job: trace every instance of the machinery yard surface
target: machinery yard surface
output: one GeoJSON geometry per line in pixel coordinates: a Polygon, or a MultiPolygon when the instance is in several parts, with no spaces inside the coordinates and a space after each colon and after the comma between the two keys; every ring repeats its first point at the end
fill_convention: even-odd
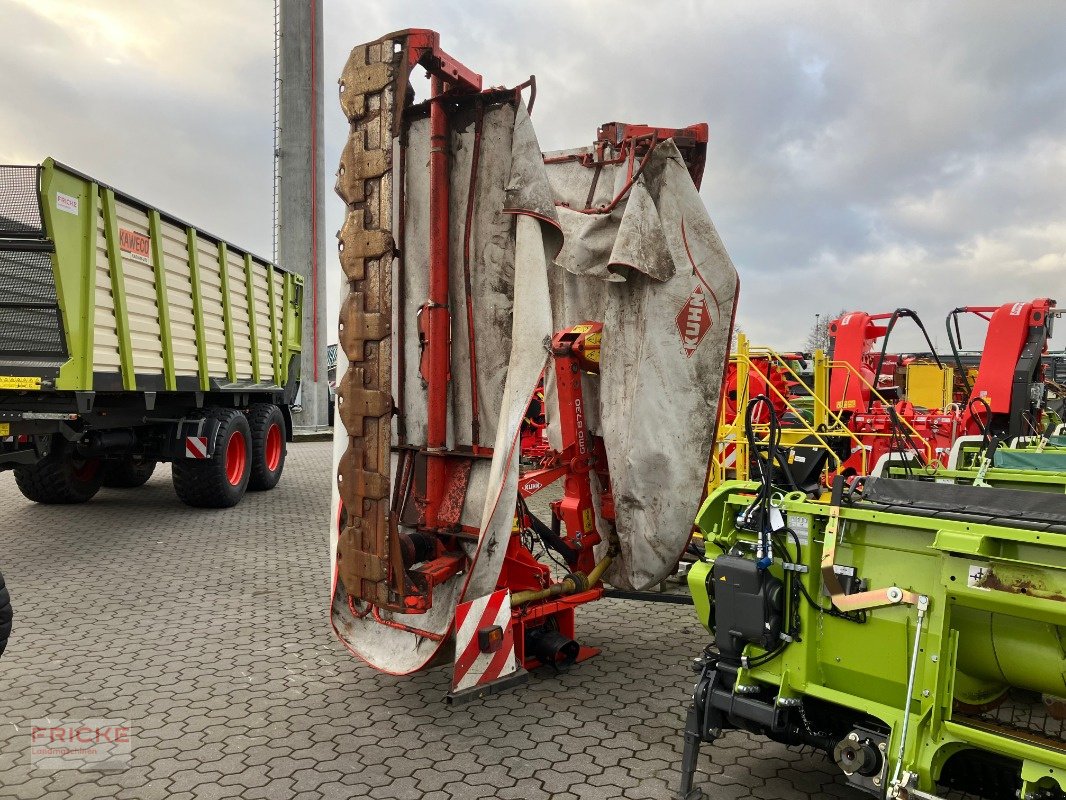
{"type": "MultiPolygon", "coordinates": [[[[10,475],[0,476],[0,501],[9,522],[0,533],[0,557],[17,612],[12,639],[0,667],[0,798],[172,798],[409,798],[413,800],[492,798],[582,800],[674,797],[678,783],[684,717],[693,680],[689,664],[708,639],[690,607],[604,599],[585,608],[578,618],[578,638],[604,652],[558,677],[543,671],[522,687],[456,708],[445,704],[450,668],[396,678],[373,670],[347,653],[329,630],[326,531],[332,454],[327,442],[291,445],[285,480],[271,493],[250,493],[236,509],[195,512],[173,498],[168,467],[161,467],[146,488],[104,491],[83,507],[36,506],[20,496],[10,475]],[[127,719],[133,731],[130,768],[112,773],[35,770],[29,759],[31,719],[127,719]]],[[[705,749],[696,783],[715,798],[861,797],[832,764],[741,733],[728,733],[719,744],[705,749]]]]}

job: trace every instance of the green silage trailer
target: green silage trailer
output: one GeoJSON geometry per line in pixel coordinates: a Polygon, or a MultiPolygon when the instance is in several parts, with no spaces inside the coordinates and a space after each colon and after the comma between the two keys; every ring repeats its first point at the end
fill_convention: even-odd
{"type": "Polygon", "coordinates": [[[236,504],[248,489],[270,489],[279,481],[292,431],[290,408],[298,390],[303,278],[49,158],[40,166],[0,166],[0,470],[12,469],[22,494],[38,503],[84,503],[103,486],[135,487],[146,483],[158,462],[170,462],[178,498],[193,506],[226,507],[236,504]]]}

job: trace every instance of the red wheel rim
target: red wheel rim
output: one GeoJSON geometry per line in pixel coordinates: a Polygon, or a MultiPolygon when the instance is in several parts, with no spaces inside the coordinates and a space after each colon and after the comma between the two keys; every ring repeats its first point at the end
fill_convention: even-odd
{"type": "Polygon", "coordinates": [[[96,458],[91,458],[86,460],[80,465],[75,464],[73,468],[73,475],[76,480],[84,482],[92,480],[96,475],[100,465],[100,459],[96,458]]]}
{"type": "Polygon", "coordinates": [[[235,430],[229,438],[226,449],[226,473],[229,483],[234,486],[239,485],[243,479],[247,462],[247,446],[244,434],[235,430]]]}
{"type": "Polygon", "coordinates": [[[282,454],[282,438],[280,426],[276,423],[272,423],[268,429],[266,437],[265,452],[265,461],[267,469],[271,472],[275,472],[280,463],[282,454]]]}

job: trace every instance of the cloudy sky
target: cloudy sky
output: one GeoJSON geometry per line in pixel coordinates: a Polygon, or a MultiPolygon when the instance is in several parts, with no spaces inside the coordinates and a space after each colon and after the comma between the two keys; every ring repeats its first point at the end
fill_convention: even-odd
{"type": "MultiPolygon", "coordinates": [[[[946,311],[960,304],[994,304],[1048,294],[1066,302],[1066,52],[1066,4],[1049,2],[840,3],[548,0],[536,3],[325,0],[327,169],[331,176],[345,135],[345,121],[333,100],[334,82],[352,45],[407,26],[439,29],[444,47],[486,77],[486,83],[514,85],[535,72],[539,89],[534,121],[545,149],[589,143],[598,124],[613,119],[673,126],[707,120],[712,133],[702,194],[742,276],[740,322],[754,340],[786,348],[801,344],[817,312],[914,308],[938,334],[946,311]]],[[[0,163],[32,163],[51,155],[244,246],[269,255],[272,246],[273,0],[0,0],[0,163]]],[[[337,229],[343,205],[330,197],[327,226],[337,229]]]]}

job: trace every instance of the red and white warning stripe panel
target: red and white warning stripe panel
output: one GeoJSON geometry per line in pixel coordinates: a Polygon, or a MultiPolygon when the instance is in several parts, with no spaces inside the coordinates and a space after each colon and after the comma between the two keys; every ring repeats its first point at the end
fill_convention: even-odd
{"type": "Polygon", "coordinates": [[[718,446],[721,454],[720,462],[724,468],[733,468],[736,464],[736,449],[735,434],[729,433],[725,438],[718,446]]]}
{"type": "Polygon", "coordinates": [[[185,442],[185,454],[187,458],[200,459],[208,459],[208,438],[204,436],[187,436],[185,442]]]}
{"type": "Polygon", "coordinates": [[[455,621],[456,631],[455,649],[456,655],[452,685],[453,692],[485,685],[515,672],[516,664],[513,632],[511,624],[511,608],[509,591],[504,589],[482,597],[457,605],[455,621]]]}

